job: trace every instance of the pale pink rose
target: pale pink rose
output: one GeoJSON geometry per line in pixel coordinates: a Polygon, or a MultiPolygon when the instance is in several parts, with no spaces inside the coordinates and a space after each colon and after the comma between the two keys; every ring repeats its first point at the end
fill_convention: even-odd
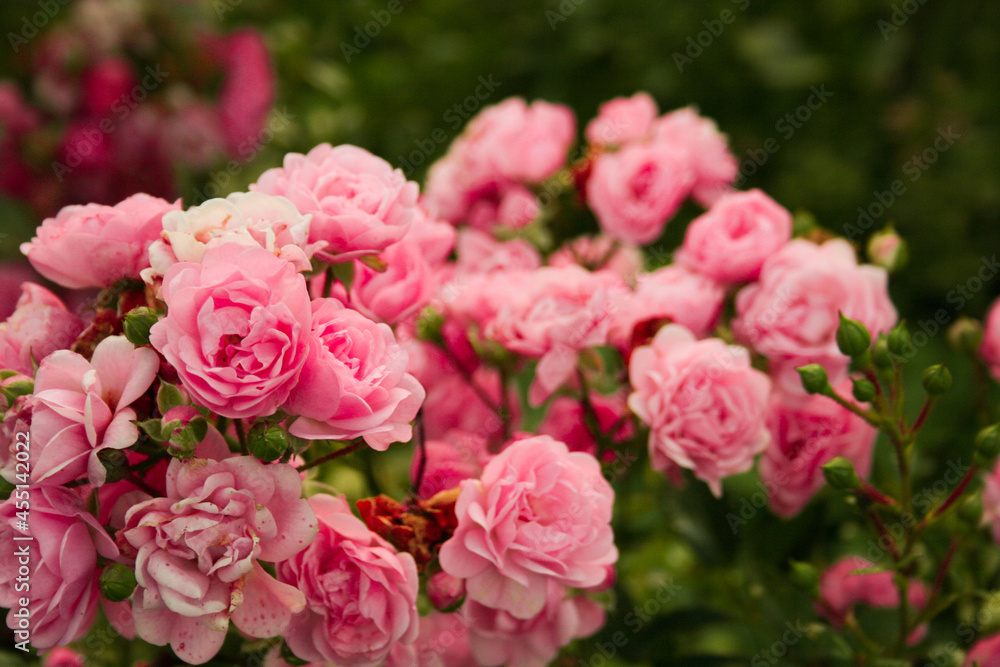
{"type": "Polygon", "coordinates": [[[389,543],[369,530],[361,520],[354,516],[343,496],[315,495],[308,500],[319,521],[319,534],[309,547],[277,565],[277,574],[280,581],[293,585],[305,595],[306,607],[295,616],[284,635],[289,647],[301,660],[326,661],[349,667],[372,667],[380,665],[396,642],[411,643],[416,639],[419,628],[417,608],[418,578],[415,562],[410,554],[396,552],[389,543]]]}
{"type": "Polygon", "coordinates": [[[410,478],[414,485],[421,470],[421,461],[423,456],[423,474],[417,494],[423,498],[429,498],[441,491],[458,487],[463,480],[477,478],[481,475],[483,467],[490,457],[487,445],[487,439],[474,432],[452,430],[442,439],[429,440],[424,443],[423,454],[419,448],[415,450],[410,469],[410,478]]]}
{"type": "Polygon", "coordinates": [[[729,190],[738,173],[738,163],[729,150],[725,136],[719,132],[715,122],[699,115],[693,107],[685,107],[666,114],[656,121],[654,128],[655,138],[687,153],[690,160],[690,169],[694,174],[693,197],[704,205],[709,206],[722,194],[729,190]]]}
{"type": "Polygon", "coordinates": [[[93,204],[64,207],[54,218],[47,218],[37,230],[36,235],[30,242],[22,244],[20,249],[39,273],[61,286],[69,288],[108,287],[121,278],[138,279],[142,269],[149,266],[148,247],[158,237],[162,228],[162,218],[168,211],[180,209],[179,201],[172,204],[162,199],[138,193],[113,206],[93,204]]]}
{"type": "Polygon", "coordinates": [[[622,97],[616,98],[602,104],[599,109],[597,117],[590,121],[585,130],[585,137],[594,146],[614,146],[642,140],[651,135],[658,112],[657,102],[647,93],[641,92],[628,98],[622,97]]]}
{"type": "Polygon", "coordinates": [[[22,292],[14,313],[4,322],[0,324],[0,368],[14,370],[31,376],[34,371],[33,362],[38,363],[54,351],[69,348],[84,328],[84,321],[66,309],[61,300],[45,288],[32,283],[24,283],[21,287],[22,292]]]}
{"type": "Polygon", "coordinates": [[[565,163],[568,151],[575,137],[575,121],[569,108],[542,102],[528,104],[521,98],[510,98],[497,105],[487,108],[470,121],[463,133],[449,148],[447,154],[430,168],[423,202],[433,214],[454,224],[465,223],[487,230],[499,224],[517,228],[538,216],[538,202],[523,185],[540,182],[556,173],[565,163]]]}
{"type": "Polygon", "coordinates": [[[1000,300],[996,300],[991,306],[984,323],[983,340],[979,351],[982,358],[986,363],[993,378],[1000,381],[1000,300]]]}
{"type": "Polygon", "coordinates": [[[163,216],[161,236],[149,246],[150,267],[142,272],[143,279],[150,283],[164,275],[171,266],[179,262],[201,262],[209,249],[225,244],[234,244],[246,247],[260,246],[276,256],[293,264],[298,271],[310,271],[310,258],[322,244],[309,244],[310,216],[300,214],[291,202],[285,198],[256,192],[234,193],[223,199],[212,199],[183,211],[173,211],[163,216]]]}
{"type": "MultiPolygon", "coordinates": [[[[871,561],[855,556],[849,556],[840,560],[824,572],[820,579],[820,602],[817,606],[818,611],[827,618],[834,627],[840,628],[846,615],[858,604],[879,608],[898,608],[900,601],[899,593],[891,571],[860,573],[855,571],[876,567],[871,561]]],[[[922,581],[910,580],[908,599],[910,607],[919,612],[927,602],[928,592],[922,581]]],[[[927,632],[927,623],[914,630],[907,642],[913,644],[919,642],[927,632]]]]}
{"type": "Polygon", "coordinates": [[[269,194],[287,197],[304,214],[312,214],[309,241],[328,243],[318,256],[326,261],[343,262],[365,255],[376,254],[402,238],[417,213],[418,185],[407,180],[400,169],[395,170],[385,161],[358,147],[347,145],[335,147],[322,143],[305,155],[293,153],[286,155],[283,167],[267,170],[250,189],[269,194]]]}
{"type": "Polygon", "coordinates": [[[560,649],[575,639],[584,638],[594,633],[604,625],[606,615],[600,605],[586,597],[569,595],[564,589],[550,581],[547,585],[544,608],[536,615],[527,619],[521,619],[504,610],[499,610],[470,601],[466,603],[463,613],[470,623],[469,640],[472,652],[479,665],[486,667],[499,667],[506,665],[521,667],[546,667],[557,655],[560,649]]]}
{"type": "Polygon", "coordinates": [[[384,271],[377,271],[359,261],[355,261],[355,271],[349,299],[351,305],[366,316],[374,320],[394,325],[413,318],[431,301],[437,289],[437,274],[425,258],[422,249],[418,244],[409,242],[406,238],[383,251],[380,257],[387,265],[384,271]]]}
{"type": "MultiPolygon", "coordinates": [[[[496,224],[513,229],[519,229],[526,226],[538,218],[541,212],[541,207],[535,194],[523,186],[515,185],[506,190],[500,200],[496,213],[496,224]]],[[[486,227],[487,225],[477,225],[473,226],[486,227]]]]}
{"type": "Polygon", "coordinates": [[[455,247],[457,236],[455,228],[446,222],[435,218],[419,208],[402,242],[419,247],[427,263],[432,266],[437,267],[445,263],[455,247]]]}
{"type": "MultiPolygon", "coordinates": [[[[484,335],[514,353],[539,360],[529,397],[532,405],[538,405],[572,377],[576,370],[578,352],[589,347],[606,344],[611,313],[619,300],[628,292],[618,277],[608,273],[591,273],[573,265],[565,268],[546,267],[530,272],[509,272],[503,275],[511,281],[503,286],[504,298],[494,316],[485,322],[484,335]]],[[[491,289],[498,292],[498,282],[494,281],[491,289]]]]}
{"type": "Polygon", "coordinates": [[[666,321],[682,325],[699,337],[705,337],[714,329],[722,310],[725,299],[725,288],[715,280],[677,265],[670,265],[649,273],[640,275],[635,291],[623,300],[623,305],[612,313],[610,338],[615,345],[624,350],[631,349],[635,344],[644,342],[653,336],[666,321]]]}
{"type": "Polygon", "coordinates": [[[659,238],[668,222],[689,193],[694,182],[688,155],[684,150],[662,141],[628,144],[617,152],[600,154],[594,161],[592,172],[586,186],[586,198],[604,233],[613,238],[638,245],[648,244],[659,238]]]}
{"type": "MultiPolygon", "coordinates": [[[[780,516],[789,517],[798,513],[825,483],[821,466],[836,457],[843,457],[852,463],[861,479],[868,477],[872,461],[872,449],[877,431],[860,417],[826,397],[820,396],[798,397],[792,398],[776,393],[771,402],[767,420],[772,440],[761,460],[760,475],[767,489],[772,510],[780,516]]],[[[849,383],[838,388],[843,395],[851,393],[849,383]]]]}
{"type": "Polygon", "coordinates": [[[108,337],[96,346],[90,362],[75,352],[60,349],[42,360],[35,378],[31,432],[32,475],[34,483],[64,484],[86,474],[91,483],[98,486],[104,483],[106,472],[97,455],[102,449],[125,449],[138,440],[138,430],[135,424],[136,412],[129,406],[148,390],[159,368],[159,358],[149,347],[136,348],[123,336],[108,337]]]}
{"type": "Polygon", "coordinates": [[[408,353],[396,340],[389,325],[374,322],[335,299],[317,299],[312,304],[312,325],[307,358],[300,378],[289,396],[286,409],[297,417],[290,429],[291,434],[308,439],[348,439],[362,437],[372,448],[383,451],[394,442],[407,442],[412,436],[412,423],[425,397],[424,389],[416,379],[407,372],[408,353]]]}
{"type": "Polygon", "coordinates": [[[691,222],[686,232],[683,244],[675,257],[677,261],[700,273],[725,283],[738,283],[751,281],[756,279],[765,260],[779,250],[790,240],[792,231],[792,218],[790,213],[761,191],[755,189],[744,192],[734,192],[721,195],[708,211],[691,222]]]}
{"type": "Polygon", "coordinates": [[[500,172],[509,180],[527,183],[539,182],[552,175],[565,164],[568,151],[575,138],[576,126],[572,111],[567,107],[538,100],[528,106],[522,98],[510,98],[483,112],[469,124],[469,133],[474,134],[481,129],[473,127],[476,122],[492,115],[487,144],[493,152],[493,157],[500,172]]]}
{"type": "Polygon", "coordinates": [[[548,600],[547,588],[550,583],[575,587],[594,586],[606,580],[607,566],[617,562],[618,553],[610,523],[614,492],[602,475],[600,464],[589,454],[569,451],[565,444],[544,435],[516,440],[487,464],[480,480],[464,480],[456,507],[458,526],[451,538],[442,546],[439,557],[443,571],[466,580],[467,599],[522,619],[530,619],[543,611],[548,600]]]}
{"type": "Polygon", "coordinates": [[[100,596],[98,589],[98,556],[117,560],[119,552],[113,541],[95,518],[85,511],[81,497],[65,488],[35,486],[14,493],[0,505],[0,606],[7,608],[7,624],[17,642],[28,641],[37,649],[43,650],[68,644],[84,636],[94,621],[100,596]],[[29,621],[27,630],[16,615],[24,598],[28,599],[29,621]],[[27,530],[19,529],[18,511],[23,513],[25,507],[31,507],[27,530]],[[31,573],[25,576],[18,567],[26,563],[31,573]],[[33,540],[17,540],[29,535],[33,540]]]}
{"type": "Polygon", "coordinates": [[[835,384],[846,370],[848,359],[838,351],[835,334],[839,325],[838,313],[861,322],[874,335],[887,331],[896,323],[897,314],[887,292],[887,274],[883,269],[868,265],[858,266],[853,248],[846,241],[835,239],[819,245],[803,240],[793,240],[765,261],[758,281],[741,290],[736,299],[737,315],[731,324],[737,340],[767,357],[772,363],[771,371],[780,374],[782,370],[813,363],[823,364],[835,384]]]}
{"type": "Polygon", "coordinates": [[[866,250],[868,256],[873,264],[883,268],[890,272],[897,270],[903,266],[907,260],[908,252],[904,241],[895,230],[890,227],[873,234],[869,239],[866,250]]]}
{"type": "Polygon", "coordinates": [[[43,667],[85,667],[84,663],[84,659],[82,655],[71,649],[63,647],[59,647],[54,649],[46,655],[43,667]]]}
{"type": "Polygon", "coordinates": [[[671,462],[692,470],[696,477],[706,482],[715,496],[721,496],[721,479],[751,469],[754,459],[769,443],[765,420],[770,384],[768,377],[751,366],[749,353],[745,348],[729,345],[715,338],[698,341],[692,333],[681,325],[668,325],[659,330],[650,345],[637,348],[632,354],[629,367],[629,379],[634,390],[628,401],[629,408],[650,427],[649,446],[653,468],[666,470],[671,462]]]}
{"type": "Polygon", "coordinates": [[[394,644],[384,667],[479,667],[479,663],[473,658],[469,645],[468,629],[469,621],[460,613],[445,613],[433,612],[429,615],[421,617],[419,636],[413,644],[394,644]]]}
{"type": "Polygon", "coordinates": [[[136,635],[157,646],[171,645],[178,657],[191,664],[202,664],[218,653],[231,620],[241,632],[254,638],[270,638],[284,632],[293,614],[304,609],[305,600],[300,590],[276,580],[264,570],[258,561],[279,562],[294,557],[311,543],[317,532],[316,514],[301,496],[301,481],[295,469],[286,464],[266,464],[246,455],[219,461],[195,459],[171,461],[167,477],[167,496],[140,502],[127,511],[124,539],[134,550],[137,587],[132,599],[136,635]]]}
{"type": "Polygon", "coordinates": [[[619,276],[627,285],[634,285],[644,266],[644,258],[640,249],[633,245],[620,242],[608,236],[601,235],[593,237],[579,237],[565,244],[548,258],[548,266],[561,266],[578,265],[592,271],[607,271],[619,276]]]}
{"type": "Polygon", "coordinates": [[[963,667],[973,667],[974,664],[980,667],[1000,667],[1000,634],[997,634],[981,639],[973,644],[966,657],[963,667]]]}
{"type": "Polygon", "coordinates": [[[237,244],[226,244],[209,250],[200,263],[183,262],[172,265],[163,278],[161,296],[168,306],[168,313],[150,329],[150,342],[176,370],[184,386],[196,403],[220,415],[237,419],[272,415],[286,399],[297,381],[309,352],[310,304],[305,281],[292,265],[258,246],[244,247],[237,244]]]}
{"type": "Polygon", "coordinates": [[[458,233],[456,247],[457,256],[456,273],[460,275],[511,270],[530,270],[538,268],[542,265],[542,260],[537,250],[529,243],[522,239],[514,239],[507,241],[498,241],[491,234],[475,229],[464,229],[458,233]]]}

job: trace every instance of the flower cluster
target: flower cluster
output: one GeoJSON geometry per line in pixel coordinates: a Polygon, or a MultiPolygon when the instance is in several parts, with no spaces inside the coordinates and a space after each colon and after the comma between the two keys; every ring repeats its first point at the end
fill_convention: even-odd
{"type": "MultiPolygon", "coordinates": [[[[267,664],[545,666],[566,646],[599,630],[616,583],[615,487],[637,459],[676,485],[702,483],[718,499],[732,478],[758,468],[774,515],[794,517],[829,483],[856,492],[863,506],[903,507],[867,483],[878,428],[910,447],[898,392],[902,329],[887,291],[887,270],[859,262],[853,247],[815,227],[795,223],[786,209],[759,190],[735,191],[736,163],[714,124],[689,107],[661,115],[651,97],[641,94],[608,102],[585,128],[586,145],[571,157],[577,122],[565,106],[511,99],[482,111],[432,169],[424,193],[399,170],[359,147],[322,145],[284,159],[245,191],[191,206],[137,193],[113,205],[68,206],[45,220],[22,250],[39,274],[68,290],[100,290],[87,309],[77,314],[42,286],[26,284],[15,311],[0,327],[1,465],[10,497],[0,504],[2,550],[31,535],[33,645],[42,651],[64,646],[84,636],[101,606],[120,634],[170,649],[186,663],[203,664],[241,644],[265,647],[267,664]],[[377,461],[395,443],[413,443],[408,497],[383,496],[377,461]],[[357,463],[371,496],[348,501],[333,473],[357,463]],[[685,225],[683,242],[670,254],[660,244],[668,225],[685,225]]],[[[914,578],[901,555],[896,575],[849,556],[817,580],[818,611],[837,629],[852,624],[854,606],[931,608],[935,594],[914,578]]],[[[18,628],[16,570],[0,571],[0,594],[12,630],[18,628]]],[[[989,319],[983,354],[996,372],[1000,314],[989,319]]],[[[946,376],[931,368],[924,385],[935,396],[946,388],[946,376]]],[[[903,616],[908,640],[920,642],[926,627],[903,616]]]]}
{"type": "Polygon", "coordinates": [[[54,7],[58,19],[35,40],[23,28],[7,35],[20,64],[17,79],[34,82],[28,91],[13,79],[0,80],[0,158],[6,166],[0,177],[0,193],[20,201],[42,215],[49,215],[63,205],[84,202],[112,204],[138,191],[173,198],[180,187],[178,172],[202,172],[227,160],[242,162],[259,149],[259,135],[271,110],[275,88],[274,74],[262,35],[249,28],[222,35],[193,3],[111,2],[84,0],[54,7]]]}

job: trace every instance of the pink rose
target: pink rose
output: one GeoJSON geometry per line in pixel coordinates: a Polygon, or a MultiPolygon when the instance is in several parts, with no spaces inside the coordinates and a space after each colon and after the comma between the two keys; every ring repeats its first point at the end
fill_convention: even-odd
{"type": "Polygon", "coordinates": [[[618,276],[625,284],[634,285],[638,276],[643,271],[645,260],[640,249],[634,245],[622,243],[607,236],[600,235],[594,237],[582,236],[566,243],[548,258],[548,265],[555,267],[577,265],[592,271],[608,271],[618,276]]]}
{"type": "Polygon", "coordinates": [[[655,138],[687,153],[690,160],[690,168],[694,175],[693,195],[696,200],[707,206],[711,204],[722,194],[729,190],[738,173],[738,163],[729,150],[725,136],[719,132],[714,121],[700,116],[693,107],[686,107],[664,115],[654,125],[655,138]]]}
{"type": "Polygon", "coordinates": [[[618,299],[626,293],[626,288],[616,276],[606,273],[591,273],[575,266],[560,268],[546,267],[530,272],[507,272],[503,291],[497,289],[498,282],[482,286],[503,294],[496,313],[485,322],[484,335],[514,353],[539,360],[529,397],[532,405],[538,405],[575,375],[578,352],[586,348],[606,344],[610,315],[618,299]]]}
{"type": "Polygon", "coordinates": [[[575,639],[586,637],[594,633],[605,624],[604,610],[595,602],[583,596],[569,596],[564,589],[550,581],[547,585],[544,609],[531,618],[522,619],[503,611],[469,601],[462,611],[470,622],[469,639],[472,651],[479,665],[486,667],[499,667],[503,665],[515,665],[519,667],[546,667],[557,655],[560,649],[575,639]]]}
{"type": "Polygon", "coordinates": [[[83,103],[85,115],[100,119],[117,115],[119,109],[115,106],[122,104],[122,100],[127,99],[137,83],[132,65],[127,59],[120,56],[104,56],[85,71],[81,76],[82,93],[81,98],[83,103]]]}
{"type": "Polygon", "coordinates": [[[403,237],[417,212],[418,185],[406,179],[401,171],[363,149],[348,145],[335,147],[322,143],[305,155],[293,153],[286,155],[283,167],[267,170],[250,189],[269,194],[287,197],[304,214],[312,214],[309,242],[327,242],[319,256],[326,261],[343,262],[365,255],[376,254],[403,237]]]}
{"type": "Polygon", "coordinates": [[[198,404],[220,415],[237,419],[272,415],[287,398],[298,378],[309,352],[310,305],[305,280],[290,263],[279,259],[259,246],[244,247],[234,243],[208,249],[201,263],[180,262],[170,267],[163,279],[161,295],[168,307],[167,315],[154,325],[150,332],[151,343],[177,371],[184,386],[198,404]]]}
{"type": "MultiPolygon", "coordinates": [[[[824,484],[824,478],[820,467],[836,456],[843,457],[851,462],[862,479],[867,477],[871,467],[872,449],[877,431],[860,417],[826,397],[812,396],[802,399],[792,400],[779,394],[772,401],[768,415],[768,426],[771,436],[771,443],[765,451],[761,461],[760,475],[769,491],[771,509],[780,516],[789,517],[798,513],[824,484]]],[[[843,392],[850,393],[850,385],[838,387],[843,392]]]]}
{"type": "Polygon", "coordinates": [[[469,645],[468,628],[469,622],[461,613],[443,613],[434,612],[419,619],[419,636],[413,644],[395,644],[384,667],[479,667],[479,663],[473,658],[469,645]]]}
{"type": "Polygon", "coordinates": [[[1000,299],[993,303],[985,320],[984,326],[983,339],[980,349],[980,355],[986,363],[993,378],[1000,381],[1000,299]]]}
{"type": "Polygon", "coordinates": [[[433,214],[454,224],[465,223],[488,230],[497,224],[520,228],[538,216],[538,202],[523,185],[540,182],[557,172],[565,163],[568,151],[575,137],[575,121],[569,108],[542,102],[528,104],[521,98],[511,98],[484,110],[469,122],[463,133],[450,147],[446,155],[432,166],[428,174],[424,203],[433,214]]]}
{"type": "Polygon", "coordinates": [[[90,362],[79,354],[65,350],[56,351],[42,361],[35,377],[31,430],[33,483],[65,484],[85,474],[95,487],[104,483],[107,472],[97,456],[102,449],[126,449],[138,440],[138,429],[133,422],[138,416],[129,406],[148,390],[159,368],[159,358],[149,347],[136,348],[123,336],[108,337],[96,346],[90,362]]]}
{"type": "Polygon", "coordinates": [[[542,265],[542,260],[537,250],[529,243],[522,239],[514,239],[507,241],[498,241],[491,234],[475,229],[463,229],[457,236],[456,250],[457,254],[456,274],[491,273],[497,271],[522,269],[531,270],[538,268],[542,265]]]}
{"type": "MultiPolygon", "coordinates": [[[[13,260],[0,260],[0,322],[8,319],[13,313],[21,296],[21,286],[25,283],[41,283],[41,277],[26,263],[19,259],[13,260]]],[[[2,191],[2,185],[0,185],[0,191],[2,191]]]]}
{"type": "Polygon", "coordinates": [[[963,667],[973,667],[974,664],[980,667],[1000,667],[1000,634],[997,634],[981,639],[972,645],[966,657],[963,667]]]}
{"type": "Polygon", "coordinates": [[[24,283],[21,287],[22,292],[14,313],[4,322],[0,324],[0,368],[14,370],[31,376],[34,371],[33,362],[38,363],[54,351],[70,347],[84,328],[84,323],[80,318],[66,309],[61,300],[45,288],[32,283],[24,283]]]}
{"type": "Polygon", "coordinates": [[[629,408],[650,427],[649,447],[653,468],[666,471],[671,462],[691,470],[709,485],[714,495],[721,496],[721,479],[751,469],[755,455],[764,450],[769,441],[764,419],[771,384],[766,375],[752,368],[748,351],[738,346],[727,345],[719,339],[696,340],[693,334],[681,325],[668,325],[659,330],[650,345],[637,348],[632,355],[629,367],[629,378],[634,390],[628,400],[629,408]]]}
{"type": "Polygon", "coordinates": [[[731,324],[737,340],[769,358],[774,365],[772,371],[814,363],[821,363],[830,374],[835,383],[846,369],[849,359],[840,353],[836,343],[836,331],[839,325],[838,313],[862,322],[874,336],[891,328],[898,318],[887,291],[887,276],[885,270],[871,266],[857,266],[854,250],[846,241],[836,239],[819,245],[803,240],[793,240],[765,261],[759,280],[740,291],[736,299],[737,316],[731,324]]]}
{"type": "Polygon", "coordinates": [[[43,667],[85,667],[83,656],[69,648],[61,647],[53,650],[46,655],[43,667]]]}
{"type": "Polygon", "coordinates": [[[132,602],[136,633],[142,639],[160,647],[169,643],[179,658],[191,664],[201,664],[212,658],[223,644],[230,619],[242,633],[254,638],[271,638],[285,631],[293,613],[303,610],[306,602],[301,592],[272,578],[257,561],[280,562],[296,555],[310,544],[317,532],[316,518],[308,503],[301,499],[301,481],[295,469],[286,464],[266,465],[246,455],[218,461],[204,459],[172,460],[167,474],[167,496],[140,502],[127,511],[124,539],[134,549],[137,586],[132,602]]]}
{"type": "Polygon", "coordinates": [[[709,211],[692,221],[687,230],[683,244],[675,259],[696,271],[725,283],[740,283],[756,279],[765,260],[779,250],[792,236],[792,217],[786,210],[761,191],[756,189],[745,192],[734,192],[721,195],[712,205],[709,211]]]}
{"type": "Polygon", "coordinates": [[[625,299],[622,307],[615,310],[612,315],[610,335],[612,342],[621,349],[627,350],[651,337],[665,321],[683,325],[699,337],[707,336],[714,329],[722,310],[725,299],[725,289],[721,284],[712,279],[677,265],[670,265],[646,274],[641,274],[635,291],[625,299]]]}
{"type": "Polygon", "coordinates": [[[64,488],[35,486],[14,493],[0,506],[0,606],[7,608],[7,624],[18,642],[29,640],[36,649],[43,650],[68,644],[84,636],[94,621],[100,596],[98,589],[98,556],[116,560],[120,554],[113,541],[94,517],[87,513],[79,496],[64,488]],[[30,618],[30,631],[25,631],[16,615],[26,597],[30,618]],[[26,507],[30,507],[29,530],[19,529],[18,513],[26,507]],[[25,559],[30,565],[30,573],[26,578],[18,569],[25,559]],[[18,540],[29,535],[32,539],[18,540]],[[24,589],[25,580],[31,585],[24,589]]]}
{"type": "Polygon", "coordinates": [[[275,96],[275,77],[263,36],[252,30],[239,30],[216,41],[213,45],[226,71],[225,79],[219,95],[219,124],[226,138],[230,155],[239,159],[247,158],[242,152],[249,146],[258,146],[261,142],[261,131],[265,124],[275,96]]]}
{"type": "Polygon", "coordinates": [[[160,236],[163,215],[172,210],[180,210],[179,200],[173,204],[161,199],[138,193],[113,206],[93,204],[65,207],[53,218],[47,218],[36,231],[36,235],[31,241],[21,245],[21,251],[43,276],[66,288],[107,287],[122,278],[138,279],[142,269],[149,267],[148,250],[151,243],[160,236]]]}
{"type": "Polygon", "coordinates": [[[480,480],[464,480],[456,507],[458,526],[452,537],[442,546],[439,557],[443,571],[466,580],[468,599],[520,619],[530,619],[543,611],[548,600],[547,587],[552,583],[575,587],[594,586],[606,580],[607,566],[616,562],[618,555],[610,525],[614,491],[602,475],[599,463],[589,454],[568,451],[567,446],[544,435],[515,441],[487,464],[480,480]]]}
{"type": "Polygon", "coordinates": [[[343,496],[315,495],[308,500],[319,521],[319,534],[309,547],[277,565],[278,580],[293,585],[305,595],[305,608],[295,616],[284,635],[290,649],[300,658],[309,661],[326,661],[349,667],[373,667],[381,664],[395,643],[412,643],[417,636],[419,625],[417,608],[418,578],[415,562],[410,554],[395,552],[391,545],[368,529],[352,512],[343,496]]]}
{"type": "Polygon", "coordinates": [[[585,136],[592,145],[601,146],[614,146],[643,140],[651,135],[654,122],[658,114],[658,108],[656,102],[648,93],[640,92],[629,98],[622,97],[616,98],[602,104],[596,117],[586,127],[585,136]]]}
{"type": "Polygon", "coordinates": [[[615,239],[639,245],[649,244],[659,238],[668,222],[688,194],[694,181],[689,166],[687,153],[666,142],[629,143],[618,152],[601,154],[594,160],[592,172],[586,186],[586,199],[604,232],[615,239]]]}
{"type": "MultiPolygon", "coordinates": [[[[864,604],[871,607],[884,608],[898,607],[900,601],[898,589],[894,582],[893,573],[889,571],[858,573],[854,571],[874,568],[875,564],[861,557],[849,556],[840,560],[823,573],[820,580],[820,604],[816,607],[836,628],[840,628],[846,615],[858,604],[864,604]]],[[[927,589],[921,581],[911,580],[908,591],[908,604],[919,612],[926,603],[928,595],[927,589]]],[[[915,630],[907,640],[911,645],[920,641],[927,632],[927,623],[915,630]]]]}
{"type": "Polygon", "coordinates": [[[179,262],[201,262],[209,249],[229,243],[250,247],[259,245],[281,259],[291,262],[299,272],[311,270],[310,258],[321,244],[309,244],[310,218],[299,213],[288,199],[256,192],[246,193],[234,193],[223,199],[212,199],[183,211],[171,211],[163,217],[161,237],[151,244],[149,251],[150,267],[142,272],[142,278],[151,284],[155,278],[162,277],[171,266],[179,262]]]}
{"type": "Polygon", "coordinates": [[[473,133],[485,130],[475,126],[479,121],[484,125],[490,115],[489,144],[500,172],[510,180],[526,183],[540,182],[556,172],[565,163],[568,150],[575,138],[576,126],[572,112],[568,107],[537,101],[529,105],[521,98],[510,98],[491,108],[484,111],[469,124],[468,132],[473,133]]]}
{"type": "Polygon", "coordinates": [[[357,311],[347,308],[335,299],[317,299],[312,304],[312,327],[308,355],[299,381],[291,392],[285,408],[298,417],[289,430],[295,436],[311,439],[347,439],[362,437],[372,447],[383,452],[391,443],[408,441],[412,435],[411,420],[415,418],[425,396],[424,390],[414,377],[406,372],[409,354],[396,340],[388,325],[373,322],[357,311]]]}
{"type": "Polygon", "coordinates": [[[425,258],[421,247],[415,243],[410,243],[405,239],[384,250],[380,257],[387,265],[385,271],[377,271],[361,262],[356,262],[354,278],[350,292],[350,304],[369,318],[394,325],[413,318],[431,301],[437,286],[437,276],[425,258]]]}

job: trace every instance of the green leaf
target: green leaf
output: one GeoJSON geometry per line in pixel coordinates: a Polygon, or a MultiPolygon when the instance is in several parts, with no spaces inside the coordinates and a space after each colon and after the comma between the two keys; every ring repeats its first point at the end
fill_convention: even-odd
{"type": "Polygon", "coordinates": [[[170,409],[186,404],[183,393],[178,386],[162,380],[157,395],[157,403],[160,414],[165,415],[170,409]]]}

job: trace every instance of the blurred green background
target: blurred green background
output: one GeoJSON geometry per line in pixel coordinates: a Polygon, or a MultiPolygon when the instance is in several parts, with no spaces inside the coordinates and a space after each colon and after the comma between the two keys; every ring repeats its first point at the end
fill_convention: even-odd
{"type": "MultiPolygon", "coordinates": [[[[264,33],[275,60],[279,89],[276,109],[288,119],[225,188],[239,190],[291,150],[304,152],[320,141],[361,145],[422,180],[428,165],[460,131],[461,106],[485,79],[500,83],[485,104],[514,95],[565,103],[576,111],[581,130],[604,100],[645,89],[657,99],[663,111],[694,103],[726,133],[746,176],[741,186],[762,188],[792,211],[808,211],[835,233],[859,222],[859,208],[875,212],[864,236],[892,220],[910,244],[910,264],[892,279],[892,293],[901,313],[917,326],[943,307],[952,321],[960,314],[980,318],[1000,290],[1000,277],[969,284],[984,262],[1000,249],[1000,4],[993,0],[950,2],[943,0],[772,0],[497,0],[486,2],[431,0],[207,0],[203,9],[225,29],[251,25],[264,33]],[[904,194],[889,194],[899,180],[904,194]],[[969,296],[953,297],[961,286],[969,296]]],[[[599,638],[582,642],[566,665],[682,664],[835,664],[829,657],[842,648],[824,631],[795,644],[796,659],[760,653],[780,641],[788,622],[815,620],[807,597],[788,580],[788,558],[832,560],[851,545],[864,555],[870,537],[838,495],[830,492],[789,524],[754,509],[734,533],[726,516],[743,512],[759,489],[752,473],[732,480],[721,502],[696,483],[678,494],[640,460],[621,482],[618,533],[623,555],[616,612],[599,638]],[[634,627],[635,614],[670,583],[681,586],[646,620],[634,627]],[[616,631],[629,638],[624,647],[613,643],[616,631]]],[[[928,425],[925,455],[916,470],[919,488],[938,479],[946,461],[968,459],[976,423],[969,364],[955,359],[956,386],[928,425]]],[[[995,588],[996,552],[965,546],[954,567],[955,575],[995,588]]],[[[909,371],[914,396],[919,396],[919,369],[949,354],[941,335],[932,337],[909,371]]],[[[956,624],[973,608],[960,606],[935,628],[927,655],[954,638],[956,624]]],[[[0,13],[5,25],[15,25],[32,2],[5,2],[0,13]]],[[[5,220],[8,252],[23,228],[5,220]]],[[[184,198],[196,198],[206,183],[191,182],[184,198]]],[[[0,50],[0,75],[8,72],[10,51],[0,50]]],[[[876,475],[891,480],[887,465],[878,465],[876,475]]]]}

